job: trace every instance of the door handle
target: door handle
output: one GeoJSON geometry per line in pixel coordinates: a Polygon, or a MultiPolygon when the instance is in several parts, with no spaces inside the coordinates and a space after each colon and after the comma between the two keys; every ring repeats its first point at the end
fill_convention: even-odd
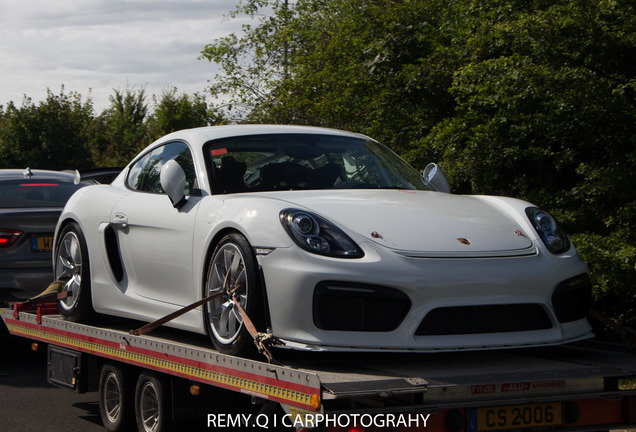
{"type": "Polygon", "coordinates": [[[122,213],[115,213],[112,218],[111,220],[111,224],[117,225],[121,227],[122,229],[126,229],[128,225],[128,219],[126,215],[122,213]]]}

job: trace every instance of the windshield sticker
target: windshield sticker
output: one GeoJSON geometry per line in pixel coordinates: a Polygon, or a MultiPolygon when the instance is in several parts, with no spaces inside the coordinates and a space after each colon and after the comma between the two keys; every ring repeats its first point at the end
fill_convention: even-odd
{"type": "Polygon", "coordinates": [[[227,154],[228,152],[226,148],[223,148],[219,149],[213,149],[211,150],[211,154],[212,156],[216,156],[224,154],[227,154]]]}

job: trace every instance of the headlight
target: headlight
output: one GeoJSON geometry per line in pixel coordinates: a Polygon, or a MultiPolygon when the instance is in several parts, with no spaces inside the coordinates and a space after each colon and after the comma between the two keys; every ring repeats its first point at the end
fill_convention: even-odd
{"type": "Polygon", "coordinates": [[[526,213],[543,242],[550,251],[555,254],[565,253],[571,247],[568,238],[558,225],[555,219],[548,213],[535,207],[530,207],[526,209],[526,213]]]}
{"type": "Polygon", "coordinates": [[[340,258],[360,258],[364,256],[363,252],[354,241],[341,230],[328,221],[312,213],[303,210],[293,209],[286,209],[281,211],[280,216],[281,223],[285,229],[298,246],[305,250],[316,254],[340,258]]]}

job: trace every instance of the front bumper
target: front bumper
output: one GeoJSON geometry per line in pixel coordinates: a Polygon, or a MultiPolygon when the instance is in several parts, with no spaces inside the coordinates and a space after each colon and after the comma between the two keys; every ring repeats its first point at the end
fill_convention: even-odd
{"type": "Polygon", "coordinates": [[[538,253],[532,256],[488,258],[452,259],[411,258],[402,256],[375,244],[363,243],[365,257],[361,259],[337,259],[310,254],[295,247],[277,249],[268,255],[258,257],[264,275],[271,318],[271,332],[293,348],[314,350],[417,351],[451,351],[553,345],[592,337],[591,328],[584,318],[560,323],[552,305],[553,290],[562,282],[587,272],[587,267],[574,252],[557,256],[538,253]],[[345,298],[341,305],[332,299],[331,306],[337,309],[333,315],[352,314],[353,318],[343,320],[346,324],[341,327],[325,325],[316,306],[317,290],[329,284],[364,290],[369,287],[380,287],[403,294],[409,303],[406,313],[398,319],[381,315],[400,309],[387,304],[387,308],[378,307],[378,303],[360,302],[345,298]],[[454,331],[422,330],[423,320],[442,311],[451,311],[466,321],[454,331]],[[543,316],[537,326],[512,324],[518,310],[540,311],[543,316]],[[491,316],[480,316],[480,311],[491,315],[503,310],[499,321],[491,316]],[[379,321],[397,324],[383,326],[373,323],[374,317],[379,321]],[[483,330],[471,331],[471,322],[483,330]],[[483,324],[484,319],[498,324],[483,324]],[[356,318],[363,313],[365,318],[356,318]]]}

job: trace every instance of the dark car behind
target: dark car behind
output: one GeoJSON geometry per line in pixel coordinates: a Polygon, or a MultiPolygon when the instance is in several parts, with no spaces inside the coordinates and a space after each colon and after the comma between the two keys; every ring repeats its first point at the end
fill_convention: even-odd
{"type": "Polygon", "coordinates": [[[0,170],[0,302],[26,299],[38,294],[44,290],[53,279],[51,251],[55,226],[62,210],[70,196],[80,188],[94,183],[83,181],[76,184],[74,174],[54,171],[34,170],[26,170],[8,169],[0,170]]]}

